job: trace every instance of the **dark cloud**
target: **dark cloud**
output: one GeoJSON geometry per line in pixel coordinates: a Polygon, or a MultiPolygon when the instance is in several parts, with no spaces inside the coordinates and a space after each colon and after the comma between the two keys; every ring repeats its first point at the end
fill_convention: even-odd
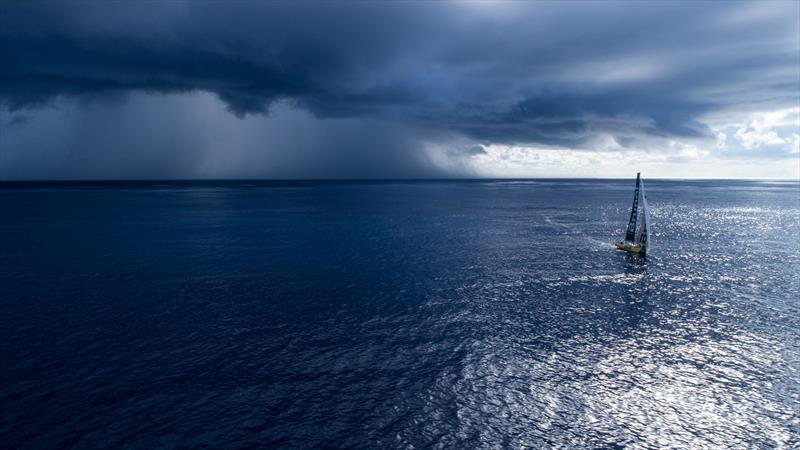
{"type": "Polygon", "coordinates": [[[420,135],[426,131],[387,121],[353,118],[320,120],[285,103],[276,103],[268,116],[255,114],[240,118],[219,109],[219,101],[208,93],[196,95],[160,96],[133,93],[122,105],[111,102],[92,102],[86,105],[67,104],[38,111],[37,126],[8,128],[10,145],[0,152],[0,179],[119,179],[168,178],[363,178],[438,177],[442,175],[423,152],[415,150],[420,135]]]}
{"type": "MultiPolygon", "coordinates": [[[[621,147],[636,146],[652,138],[714,139],[702,117],[723,109],[779,108],[797,105],[800,98],[800,4],[793,2],[726,3],[718,2],[542,2],[463,3],[383,2],[166,2],[137,5],[112,2],[6,2],[0,5],[0,101],[9,112],[43,107],[62,97],[90,101],[141,92],[156,94],[214,93],[236,117],[268,113],[276,101],[309,111],[321,121],[329,118],[388,121],[415,133],[400,140],[413,149],[431,135],[454,133],[484,144],[517,143],[573,148],[590,145],[598,135],[610,135],[621,147]]],[[[464,155],[471,155],[474,143],[464,147],[464,155]]],[[[363,141],[381,140],[371,135],[363,141]]]]}

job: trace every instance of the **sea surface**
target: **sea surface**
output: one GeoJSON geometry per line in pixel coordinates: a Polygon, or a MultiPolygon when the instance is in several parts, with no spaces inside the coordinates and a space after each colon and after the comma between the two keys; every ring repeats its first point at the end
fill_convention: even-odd
{"type": "Polygon", "coordinates": [[[646,181],[654,233],[649,257],[628,256],[610,245],[622,237],[633,195],[632,180],[325,182],[3,183],[0,193],[0,448],[243,448],[247,447],[454,448],[640,447],[655,448],[800,448],[800,183],[791,181],[646,181]]]}

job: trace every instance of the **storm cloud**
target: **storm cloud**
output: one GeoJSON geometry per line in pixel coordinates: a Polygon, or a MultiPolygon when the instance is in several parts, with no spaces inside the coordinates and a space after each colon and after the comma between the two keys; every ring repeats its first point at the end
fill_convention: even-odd
{"type": "Polygon", "coordinates": [[[797,2],[724,3],[720,2],[497,2],[379,2],[168,2],[139,4],[114,2],[7,2],[0,6],[0,89],[2,174],[20,170],[31,177],[70,173],[74,176],[152,177],[217,176],[429,176],[470,173],[458,160],[484,154],[474,149],[496,144],[613,151],[650,148],[674,140],[712,146],[719,137],[710,125],[714,117],[731,112],[770,111],[797,107],[800,100],[800,6],[797,2]],[[60,137],[41,142],[18,131],[27,126],[58,130],[53,107],[70,103],[72,122],[78,115],[93,126],[71,129],[68,149],[60,137]],[[181,117],[198,105],[214,108],[205,95],[215,96],[232,117],[196,122],[219,131],[192,130],[181,117]],[[315,145],[295,152],[280,130],[301,128],[319,136],[315,145]],[[452,143],[451,164],[436,165],[423,148],[452,143]],[[129,125],[115,125],[126,144],[97,129],[103,117],[124,117],[129,125]],[[215,150],[208,142],[208,132],[247,135],[215,150]],[[31,168],[54,155],[43,147],[54,148],[63,162],[44,175],[31,168]],[[105,166],[132,158],[139,162],[116,174],[105,166]],[[239,168],[210,170],[226,164],[208,162],[226,158],[245,161],[239,168]],[[149,128],[135,122],[150,114],[165,123],[149,128]],[[63,157],[65,152],[82,154],[85,166],[63,157]],[[159,158],[141,157],[142,148],[158,149],[159,158]]]}

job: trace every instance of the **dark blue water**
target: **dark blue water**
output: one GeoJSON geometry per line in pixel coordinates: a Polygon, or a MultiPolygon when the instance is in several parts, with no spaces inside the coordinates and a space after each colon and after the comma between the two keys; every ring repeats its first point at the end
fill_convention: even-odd
{"type": "Polygon", "coordinates": [[[512,182],[280,183],[4,184],[0,193],[0,447],[197,447],[308,446],[449,448],[646,446],[651,447],[800,447],[800,184],[795,182],[719,181],[647,181],[655,234],[649,259],[628,256],[609,245],[622,235],[633,194],[633,181],[549,181],[512,182]]]}

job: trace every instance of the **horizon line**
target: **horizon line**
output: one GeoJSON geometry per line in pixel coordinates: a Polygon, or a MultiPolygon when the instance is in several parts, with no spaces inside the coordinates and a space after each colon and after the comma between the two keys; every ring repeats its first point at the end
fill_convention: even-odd
{"type": "MultiPolygon", "coordinates": [[[[133,182],[137,183],[178,182],[347,182],[418,181],[526,181],[549,180],[621,180],[636,179],[635,175],[628,177],[384,177],[366,177],[338,178],[334,177],[316,178],[125,178],[115,179],[93,178],[18,179],[0,180],[0,184],[33,183],[118,183],[133,182]]],[[[644,177],[643,178],[654,180],[677,181],[681,180],[694,181],[794,181],[800,182],[800,178],[784,177],[644,177]]]]}

